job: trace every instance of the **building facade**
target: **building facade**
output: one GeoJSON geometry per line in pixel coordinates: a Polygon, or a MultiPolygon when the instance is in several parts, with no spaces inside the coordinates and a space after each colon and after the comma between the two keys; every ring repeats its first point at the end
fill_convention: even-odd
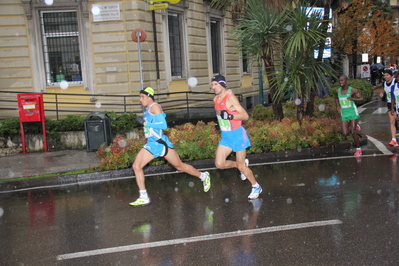
{"type": "MultiPolygon", "coordinates": [[[[249,98],[259,93],[258,68],[253,66],[238,54],[234,37],[232,33],[233,23],[230,12],[211,8],[208,1],[200,0],[170,0],[166,9],[150,10],[154,6],[143,0],[96,0],[1,0],[0,5],[0,86],[0,100],[11,96],[6,92],[44,92],[70,94],[87,94],[93,97],[82,97],[75,100],[92,106],[101,96],[103,103],[107,101],[106,95],[137,95],[142,87],[151,86],[159,93],[168,93],[186,91],[211,92],[210,82],[213,75],[220,74],[226,76],[228,88],[249,98]],[[198,85],[192,88],[188,86],[187,79],[192,76],[198,78],[198,85]],[[143,38],[140,42],[136,38],[143,38]]],[[[17,117],[18,113],[12,110],[0,110],[0,118],[17,117]]],[[[176,96],[165,96],[165,101],[176,96]]],[[[8,102],[2,102],[3,108],[8,102]]]]}

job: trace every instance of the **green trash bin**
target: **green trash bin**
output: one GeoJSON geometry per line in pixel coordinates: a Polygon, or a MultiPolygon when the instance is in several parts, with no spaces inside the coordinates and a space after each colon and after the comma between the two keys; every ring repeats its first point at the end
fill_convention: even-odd
{"type": "Polygon", "coordinates": [[[87,151],[96,151],[104,142],[106,146],[110,145],[112,141],[112,135],[111,131],[110,120],[108,116],[104,113],[100,112],[91,112],[86,118],[84,122],[86,142],[87,151]]]}

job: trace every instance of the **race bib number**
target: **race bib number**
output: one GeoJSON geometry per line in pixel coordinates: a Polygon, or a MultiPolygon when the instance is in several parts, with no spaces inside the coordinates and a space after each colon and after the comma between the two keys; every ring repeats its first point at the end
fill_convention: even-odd
{"type": "Polygon", "coordinates": [[[223,119],[219,116],[221,115],[217,115],[217,118],[219,126],[221,131],[231,131],[231,127],[230,122],[231,121],[223,119]]]}
{"type": "Polygon", "coordinates": [[[148,138],[152,136],[151,132],[149,127],[144,127],[144,133],[146,138],[148,138]]]}
{"type": "Polygon", "coordinates": [[[346,98],[348,97],[343,97],[339,99],[339,101],[342,109],[343,108],[347,108],[351,107],[351,101],[346,98]]]}

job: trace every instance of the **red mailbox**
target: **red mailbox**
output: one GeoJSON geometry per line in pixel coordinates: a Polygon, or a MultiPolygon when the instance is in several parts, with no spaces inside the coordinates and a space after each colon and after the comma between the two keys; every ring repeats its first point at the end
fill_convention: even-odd
{"type": "Polygon", "coordinates": [[[46,152],[48,151],[47,144],[46,136],[45,117],[44,112],[43,93],[27,93],[25,94],[17,94],[18,101],[18,105],[20,122],[20,128],[21,138],[23,153],[26,153],[26,147],[24,133],[23,122],[42,122],[42,128],[44,151],[46,152]]]}

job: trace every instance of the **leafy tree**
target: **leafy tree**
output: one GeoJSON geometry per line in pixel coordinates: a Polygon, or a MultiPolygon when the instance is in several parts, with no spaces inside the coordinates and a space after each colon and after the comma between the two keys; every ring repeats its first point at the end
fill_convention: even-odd
{"type": "Polygon", "coordinates": [[[373,14],[370,20],[368,20],[364,26],[362,34],[359,37],[358,44],[358,48],[359,52],[364,53],[368,53],[370,56],[375,58],[380,55],[384,54],[384,58],[397,58],[399,55],[399,48],[397,44],[399,40],[399,36],[394,28],[396,27],[396,22],[399,17],[388,14],[382,10],[376,10],[373,14]]]}
{"type": "Polygon", "coordinates": [[[352,54],[352,73],[356,79],[357,54],[361,53],[367,53],[374,57],[384,54],[389,57],[396,57],[398,53],[397,48],[394,44],[398,39],[396,30],[394,24],[396,18],[388,4],[378,0],[370,1],[372,0],[353,0],[351,4],[343,6],[335,11],[335,15],[337,18],[334,30],[332,36],[332,42],[335,53],[340,54],[352,54]]]}

